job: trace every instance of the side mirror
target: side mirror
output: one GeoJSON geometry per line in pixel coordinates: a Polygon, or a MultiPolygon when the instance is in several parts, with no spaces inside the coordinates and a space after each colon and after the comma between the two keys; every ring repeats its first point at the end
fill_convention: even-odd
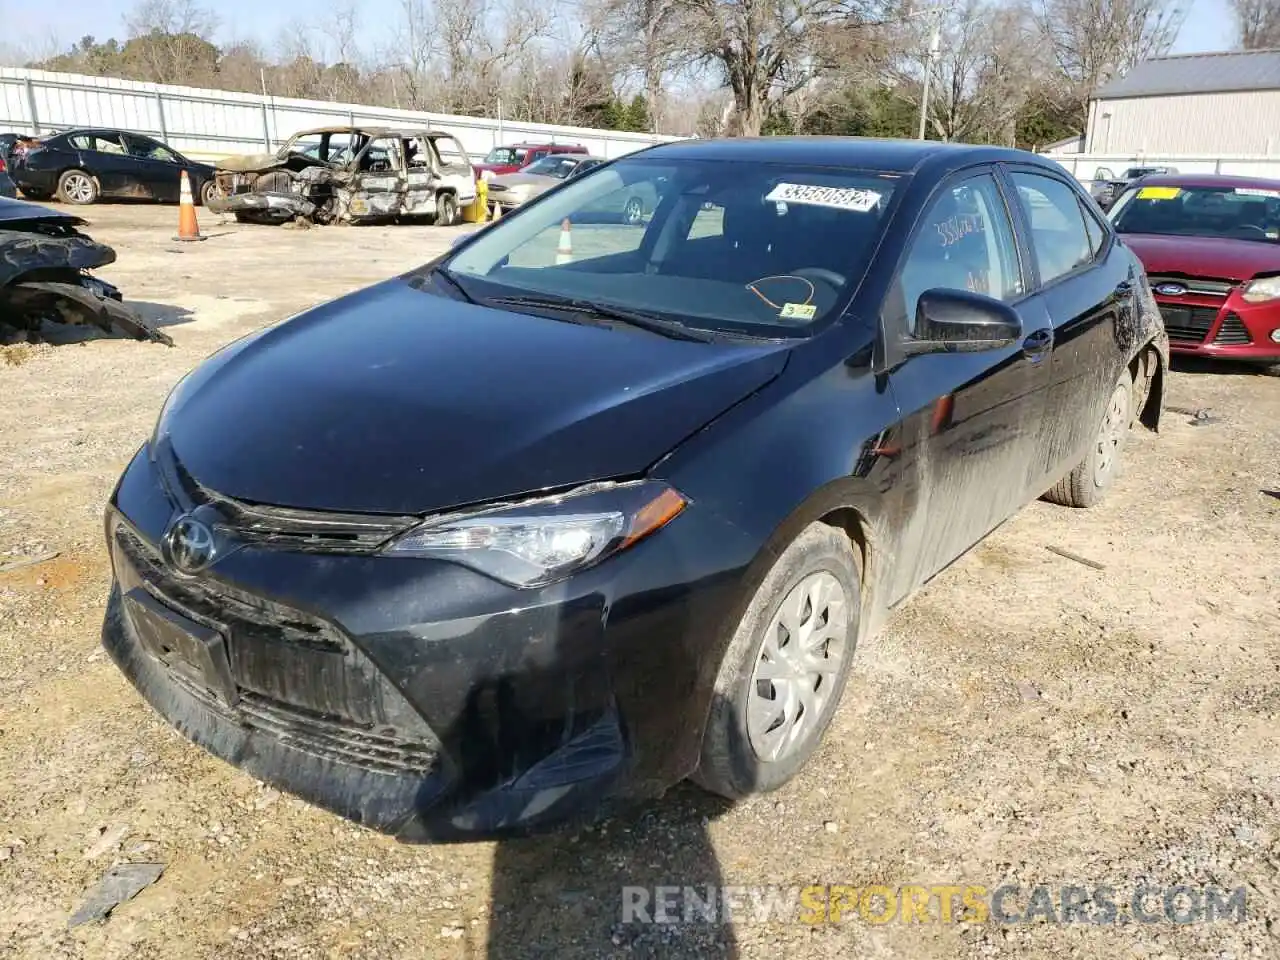
{"type": "Polygon", "coordinates": [[[914,333],[906,338],[903,345],[907,354],[950,352],[973,352],[999,349],[1016,343],[1022,335],[1022,325],[1018,314],[1007,304],[985,295],[957,289],[934,288],[925,291],[918,299],[914,333]]]}

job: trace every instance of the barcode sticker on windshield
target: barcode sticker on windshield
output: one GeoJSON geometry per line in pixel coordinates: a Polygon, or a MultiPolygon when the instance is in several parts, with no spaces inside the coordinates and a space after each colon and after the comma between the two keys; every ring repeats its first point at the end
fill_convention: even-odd
{"type": "Polygon", "coordinates": [[[861,212],[867,212],[875,208],[881,200],[881,194],[870,190],[854,188],[797,184],[781,182],[777,184],[765,198],[765,201],[802,204],[861,212]]]}
{"type": "Polygon", "coordinates": [[[1245,187],[1238,187],[1233,190],[1236,195],[1242,196],[1272,198],[1280,198],[1280,189],[1276,189],[1245,187]]]}

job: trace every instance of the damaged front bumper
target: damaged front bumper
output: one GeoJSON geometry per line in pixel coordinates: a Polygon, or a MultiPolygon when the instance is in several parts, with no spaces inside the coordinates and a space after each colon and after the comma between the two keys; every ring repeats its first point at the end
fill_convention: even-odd
{"type": "Polygon", "coordinates": [[[688,575],[689,539],[729,544],[740,535],[714,521],[688,522],[573,580],[544,590],[520,591],[443,561],[299,550],[278,530],[270,541],[236,533],[222,500],[198,506],[221,541],[217,560],[206,573],[179,575],[164,544],[173,517],[190,507],[169,495],[144,447],[128,468],[108,509],[107,530],[115,579],[102,634],[106,650],[146,699],[187,737],[252,775],[343,816],[407,842],[468,840],[536,832],[562,822],[595,816],[618,801],[658,795],[694,769],[718,661],[714,638],[733,579],[692,591],[675,580],[688,575]]]}
{"type": "Polygon", "coordinates": [[[234,214],[239,219],[255,222],[278,224],[297,219],[309,219],[315,216],[318,208],[316,203],[298,194],[279,192],[245,192],[209,199],[208,206],[209,211],[220,214],[234,214]]]}

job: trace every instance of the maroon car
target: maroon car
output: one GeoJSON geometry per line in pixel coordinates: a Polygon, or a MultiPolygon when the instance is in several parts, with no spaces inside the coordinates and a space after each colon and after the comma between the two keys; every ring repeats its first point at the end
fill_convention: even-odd
{"type": "Polygon", "coordinates": [[[519,143],[514,145],[494,147],[479,163],[472,164],[476,178],[514,173],[547,156],[554,154],[587,154],[587,150],[584,146],[573,144],[534,143],[519,143]]]}
{"type": "Polygon", "coordinates": [[[1147,177],[1130,187],[1113,206],[1108,215],[1125,242],[1144,262],[1155,298],[1160,307],[1173,351],[1268,363],[1280,363],[1280,181],[1230,176],[1182,174],[1147,177]]]}

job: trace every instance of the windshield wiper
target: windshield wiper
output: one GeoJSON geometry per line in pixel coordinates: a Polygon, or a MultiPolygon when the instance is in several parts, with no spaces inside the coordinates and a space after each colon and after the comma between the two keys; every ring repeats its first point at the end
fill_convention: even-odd
{"type": "Polygon", "coordinates": [[[636,311],[582,299],[526,296],[488,297],[487,303],[529,307],[592,315],[602,318],[619,322],[673,339],[707,343],[713,340],[712,335],[650,313],[636,311]]]}
{"type": "Polygon", "coordinates": [[[441,265],[436,267],[432,271],[432,276],[442,278],[469,303],[475,304],[478,302],[463,286],[460,281],[456,279],[448,269],[441,265]]]}

